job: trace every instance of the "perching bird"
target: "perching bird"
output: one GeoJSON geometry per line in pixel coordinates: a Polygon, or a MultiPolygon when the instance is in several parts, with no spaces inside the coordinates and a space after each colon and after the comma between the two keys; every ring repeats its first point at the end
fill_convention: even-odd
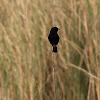
{"type": "Polygon", "coordinates": [[[58,29],[57,27],[53,27],[51,30],[49,35],[48,38],[50,42],[53,47],[53,52],[56,53],[57,53],[57,45],[59,41],[59,37],[57,33],[58,29]]]}

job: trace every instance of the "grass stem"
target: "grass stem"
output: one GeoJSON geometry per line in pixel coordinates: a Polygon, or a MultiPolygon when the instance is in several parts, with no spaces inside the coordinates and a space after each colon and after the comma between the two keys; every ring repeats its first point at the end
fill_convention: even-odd
{"type": "Polygon", "coordinates": [[[52,54],[53,56],[53,80],[54,92],[55,100],[57,100],[56,87],[56,81],[55,70],[54,57],[54,53],[52,54]]]}

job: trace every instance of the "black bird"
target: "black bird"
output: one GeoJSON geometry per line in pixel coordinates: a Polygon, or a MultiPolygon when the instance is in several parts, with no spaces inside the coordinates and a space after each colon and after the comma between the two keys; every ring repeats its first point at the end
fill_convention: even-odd
{"type": "Polygon", "coordinates": [[[59,37],[57,33],[58,29],[57,27],[53,27],[50,32],[50,33],[48,37],[48,39],[53,47],[53,52],[56,53],[57,53],[57,45],[59,41],[59,37]]]}

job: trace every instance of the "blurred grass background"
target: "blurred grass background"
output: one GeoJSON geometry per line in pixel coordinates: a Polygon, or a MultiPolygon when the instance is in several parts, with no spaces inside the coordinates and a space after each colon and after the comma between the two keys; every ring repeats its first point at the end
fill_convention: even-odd
{"type": "Polygon", "coordinates": [[[57,93],[58,100],[100,100],[100,0],[0,0],[0,100],[54,100],[53,88],[52,71],[52,48],[47,38],[50,30],[54,25],[60,28],[58,33],[60,37],[60,41],[58,47],[58,52],[55,56],[56,73],[57,93]]]}

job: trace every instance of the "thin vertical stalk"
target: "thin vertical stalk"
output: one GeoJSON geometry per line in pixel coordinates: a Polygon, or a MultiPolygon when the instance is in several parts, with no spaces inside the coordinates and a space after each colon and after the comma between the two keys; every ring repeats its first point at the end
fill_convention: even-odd
{"type": "Polygon", "coordinates": [[[92,78],[90,76],[89,84],[88,93],[87,100],[90,100],[90,96],[91,88],[92,78]]]}
{"type": "Polygon", "coordinates": [[[43,97],[40,89],[38,85],[39,96],[40,94],[40,100],[43,100],[43,97]]]}
{"type": "Polygon", "coordinates": [[[57,100],[56,87],[56,79],[55,74],[55,70],[54,57],[54,53],[52,53],[53,58],[52,56],[53,60],[52,58],[53,62],[53,82],[54,92],[55,100],[57,100]]]}

